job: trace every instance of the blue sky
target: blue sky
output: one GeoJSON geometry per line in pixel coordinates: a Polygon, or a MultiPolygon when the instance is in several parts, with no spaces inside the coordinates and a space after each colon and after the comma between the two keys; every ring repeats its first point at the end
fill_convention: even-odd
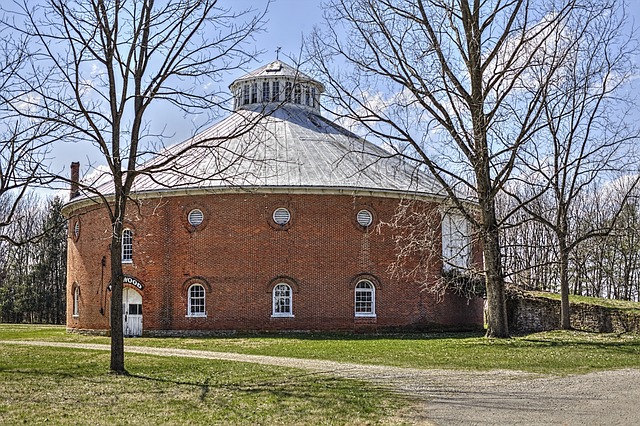
{"type": "MultiPolygon", "coordinates": [[[[276,57],[276,49],[280,47],[280,60],[293,64],[300,54],[304,37],[310,34],[315,25],[321,25],[323,13],[320,0],[271,0],[266,17],[265,31],[256,35],[254,49],[265,52],[257,57],[253,64],[246,69],[236,70],[230,74],[222,84],[222,90],[227,91],[229,85],[233,80],[266,63],[273,61],[276,57]],[[288,57],[295,58],[291,61],[288,57]]],[[[50,156],[52,169],[63,174],[68,174],[71,161],[79,161],[81,165],[81,174],[90,173],[87,167],[90,162],[94,167],[105,163],[97,149],[88,143],[85,144],[63,145],[55,146],[50,156]]],[[[166,144],[177,143],[191,136],[195,128],[189,117],[176,116],[175,111],[165,114],[154,115],[153,120],[163,126],[167,125],[167,131],[174,135],[166,144]]],[[[267,4],[267,0],[226,0],[222,5],[230,5],[235,10],[242,10],[252,8],[258,11],[264,10],[267,4]]]]}
{"type": "MultiPolygon", "coordinates": [[[[229,84],[235,79],[247,72],[275,59],[277,47],[281,48],[280,59],[293,64],[300,54],[303,39],[308,36],[316,25],[322,25],[323,15],[321,0],[272,0],[266,17],[267,21],[264,32],[256,35],[254,48],[264,51],[247,69],[233,71],[222,84],[222,89],[226,92],[229,84]],[[295,58],[291,61],[288,57],[295,58]]],[[[68,173],[68,167],[71,161],[81,161],[81,173],[89,172],[86,167],[90,161],[95,165],[104,164],[100,154],[88,143],[83,146],[79,144],[56,147],[51,154],[51,165],[56,172],[68,173]]],[[[162,125],[167,125],[168,132],[174,135],[166,144],[176,143],[192,135],[194,127],[190,117],[180,117],[169,112],[165,115],[161,113],[153,116],[153,121],[162,125]]],[[[228,0],[222,3],[230,5],[237,10],[251,8],[258,10],[263,10],[269,0],[228,0]]],[[[640,25],[640,0],[631,0],[629,12],[636,25],[640,25]]]]}

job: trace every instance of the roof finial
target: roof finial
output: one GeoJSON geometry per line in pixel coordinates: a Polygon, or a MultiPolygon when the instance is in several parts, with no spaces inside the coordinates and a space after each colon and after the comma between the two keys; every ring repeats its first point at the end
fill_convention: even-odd
{"type": "Polygon", "coordinates": [[[279,53],[281,49],[281,48],[279,45],[276,50],[276,60],[279,60],[279,53]]]}

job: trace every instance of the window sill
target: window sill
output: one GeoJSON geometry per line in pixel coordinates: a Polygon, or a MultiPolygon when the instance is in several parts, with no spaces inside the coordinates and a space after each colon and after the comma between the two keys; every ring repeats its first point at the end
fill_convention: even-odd
{"type": "Polygon", "coordinates": [[[207,318],[207,314],[194,314],[190,315],[187,315],[184,317],[189,318],[207,318]]]}
{"type": "Polygon", "coordinates": [[[72,317],[77,319],[78,317],[79,319],[79,314],[75,314],[73,315],[72,316],[72,317]]]}
{"type": "Polygon", "coordinates": [[[292,314],[273,314],[272,313],[271,318],[293,318],[296,317],[292,314]]]}
{"type": "Polygon", "coordinates": [[[355,316],[355,318],[375,318],[378,316],[374,313],[372,314],[370,313],[356,313],[355,316]]]}
{"type": "Polygon", "coordinates": [[[120,263],[125,264],[133,264],[133,260],[122,260],[122,262],[120,263]]]}

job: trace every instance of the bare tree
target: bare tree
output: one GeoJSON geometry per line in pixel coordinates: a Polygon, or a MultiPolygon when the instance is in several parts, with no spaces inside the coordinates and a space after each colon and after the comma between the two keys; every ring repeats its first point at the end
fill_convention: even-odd
{"type": "Polygon", "coordinates": [[[312,41],[313,57],[326,76],[327,84],[334,94],[337,115],[359,122],[373,137],[378,137],[396,154],[416,163],[433,175],[445,189],[451,201],[476,229],[484,251],[487,298],[488,336],[508,337],[508,331],[499,232],[503,220],[496,213],[496,197],[509,179],[523,147],[530,143],[539,129],[547,87],[555,78],[573,44],[581,37],[567,44],[556,43],[556,37],[575,14],[599,11],[601,2],[502,0],[488,2],[461,0],[329,0],[326,5],[328,24],[324,32],[316,34],[312,41]],[[332,59],[338,59],[352,66],[349,75],[333,72],[332,59]],[[467,203],[470,194],[478,203],[472,209],[467,203]]]}
{"type": "MultiPolygon", "coordinates": [[[[115,0],[68,1],[48,0],[34,6],[32,2],[20,2],[5,21],[14,31],[27,37],[33,54],[31,72],[21,74],[21,84],[3,97],[16,99],[19,94],[29,108],[19,109],[13,101],[14,111],[35,122],[57,123],[74,132],[66,142],[94,143],[109,168],[105,174],[111,184],[99,191],[91,184],[83,186],[85,195],[100,201],[108,213],[112,226],[110,250],[111,286],[111,371],[125,374],[122,320],[122,290],[123,274],[121,252],[122,233],[126,210],[134,181],[140,175],[152,176],[158,170],[168,170],[174,159],[197,147],[223,151],[220,156],[230,160],[236,153],[224,152],[222,136],[203,137],[193,144],[176,149],[163,149],[168,136],[162,131],[154,133],[148,117],[163,108],[181,111],[186,114],[219,113],[228,102],[219,92],[218,84],[228,72],[242,67],[254,58],[255,52],[243,50],[247,41],[261,28],[265,11],[257,13],[251,10],[236,11],[221,6],[217,0],[173,0],[164,2],[115,0]],[[159,154],[155,161],[145,162],[152,155],[159,154]]],[[[248,131],[256,122],[239,114],[238,128],[224,137],[233,137],[248,131]]]]}
{"type": "MultiPolygon", "coordinates": [[[[38,235],[31,235],[28,240],[20,239],[8,231],[14,221],[23,219],[19,213],[19,205],[33,186],[43,185],[50,181],[43,167],[47,155],[49,143],[53,141],[57,134],[58,125],[54,123],[34,123],[24,120],[5,103],[0,104],[0,241],[14,245],[20,245],[35,239],[38,235]]],[[[29,60],[24,40],[14,38],[6,32],[2,32],[0,40],[0,93],[7,93],[17,81],[17,75],[23,68],[29,60]]],[[[18,103],[17,108],[24,108],[25,104],[18,103]]]]}
{"type": "Polygon", "coordinates": [[[628,32],[628,19],[620,1],[609,0],[598,2],[600,9],[581,11],[573,15],[560,30],[554,41],[555,45],[570,45],[563,63],[554,79],[541,82],[545,89],[542,100],[544,129],[533,136],[536,142],[520,150],[518,164],[524,171],[513,176],[521,180],[514,188],[530,187],[536,202],[528,202],[530,198],[515,191],[511,193],[526,212],[552,232],[556,248],[562,305],[561,324],[562,329],[570,329],[569,294],[569,261],[572,251],[580,244],[590,239],[606,235],[614,228],[616,219],[626,205],[626,200],[638,182],[635,149],[639,133],[629,120],[636,103],[626,95],[629,89],[625,85],[636,71],[631,59],[638,50],[634,34],[628,32]],[[594,191],[621,192],[622,198],[619,202],[606,194],[600,194],[615,204],[609,222],[588,222],[578,220],[589,204],[596,204],[594,191]],[[621,175],[630,173],[635,176],[618,181],[626,183],[613,188],[610,184],[621,175]]]}

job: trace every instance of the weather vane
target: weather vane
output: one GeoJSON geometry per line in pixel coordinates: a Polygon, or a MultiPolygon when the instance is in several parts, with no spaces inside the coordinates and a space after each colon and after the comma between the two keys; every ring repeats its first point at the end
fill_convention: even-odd
{"type": "Polygon", "coordinates": [[[279,60],[279,53],[281,49],[281,48],[279,45],[276,49],[276,59],[279,60]]]}

